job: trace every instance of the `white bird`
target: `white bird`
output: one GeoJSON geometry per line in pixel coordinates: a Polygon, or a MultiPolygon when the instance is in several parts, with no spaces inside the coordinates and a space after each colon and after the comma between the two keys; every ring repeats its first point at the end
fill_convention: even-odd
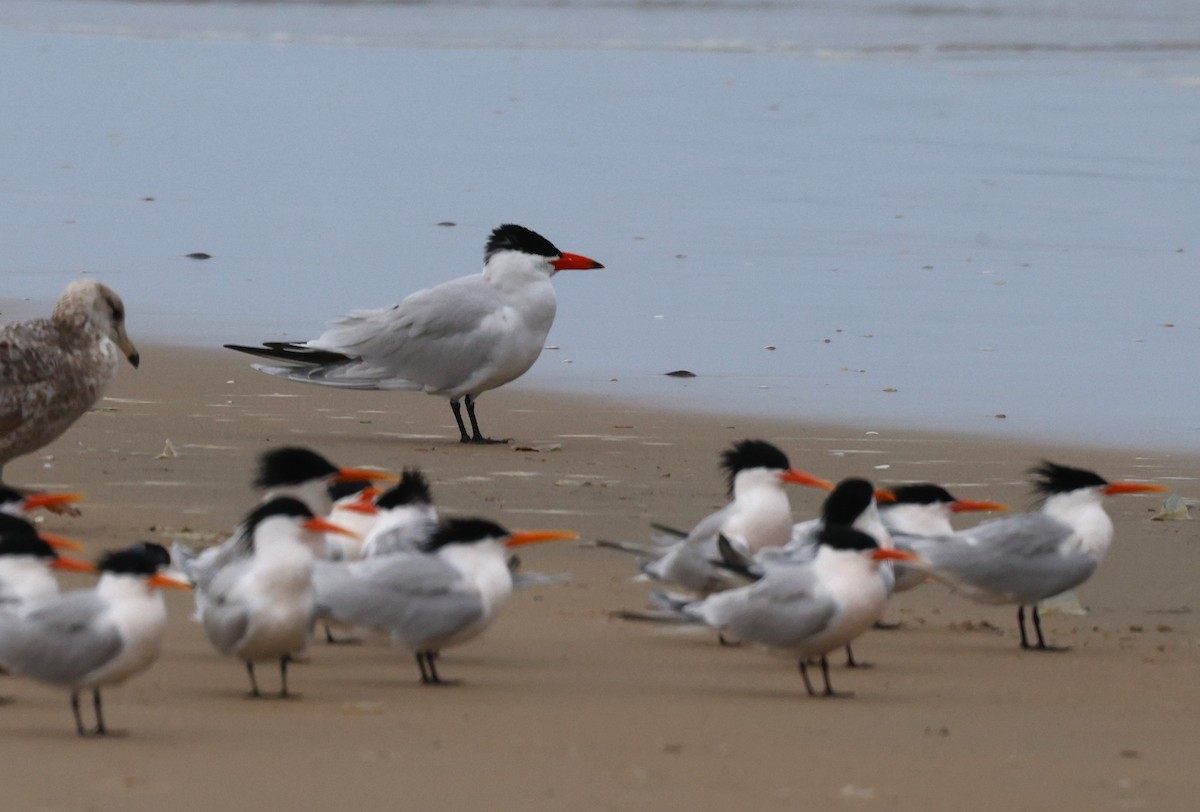
{"type": "Polygon", "coordinates": [[[0,512],[0,611],[12,611],[28,604],[47,599],[59,593],[59,585],[54,576],[53,571],[69,571],[96,572],[92,564],[58,554],[53,546],[66,546],[64,540],[39,535],[35,528],[25,520],[0,512]]]}
{"type": "MultiPolygon", "coordinates": [[[[965,512],[1008,511],[1008,505],[985,500],[958,499],[943,487],[932,483],[919,483],[894,486],[890,490],[894,500],[880,505],[880,517],[884,526],[899,548],[908,550],[906,536],[944,536],[953,534],[955,530],[951,522],[952,515],[965,512]]],[[[894,592],[901,592],[911,590],[927,580],[928,574],[922,569],[901,566],[894,567],[895,577],[894,592]]]]}
{"type": "Polygon", "coordinates": [[[909,547],[926,561],[929,574],[980,603],[1017,603],[1022,649],[1033,648],[1025,633],[1025,605],[1033,605],[1032,615],[1038,650],[1055,650],[1044,642],[1037,602],[1079,586],[1092,575],[1111,544],[1115,529],[1102,504],[1105,495],[1168,491],[1164,486],[1134,482],[1109,483],[1095,472],[1046,462],[1031,470],[1035,490],[1044,498],[1040,511],[992,520],[948,536],[906,538],[909,547]]]}
{"type": "Polygon", "coordinates": [[[850,479],[841,482],[826,500],[822,527],[817,534],[817,553],[810,558],[800,561],[780,559],[766,565],[764,577],[751,584],[678,607],[688,616],[722,632],[730,632],[742,641],[764,645],[774,650],[798,657],[799,670],[809,695],[816,695],[806,670],[810,661],[819,660],[825,684],[824,696],[834,695],[829,679],[827,653],[845,646],[873,625],[882,614],[888,595],[879,571],[880,561],[915,560],[914,554],[879,547],[872,537],[852,527],[853,515],[847,517],[841,512],[849,505],[861,512],[874,502],[874,487],[863,479],[850,479]]]}
{"type": "Polygon", "coordinates": [[[506,561],[506,549],[530,543],[577,538],[573,532],[548,530],[512,532],[483,519],[454,519],[443,522],[420,551],[391,553],[344,564],[318,562],[314,574],[319,615],[389,634],[394,642],[415,654],[423,684],[446,684],[439,676],[435,662],[441,649],[465,643],[486,630],[513,592],[513,580],[506,561]]]}
{"type": "Polygon", "coordinates": [[[767,441],[747,439],[736,443],[721,455],[721,468],[726,472],[731,500],[726,506],[702,519],[685,537],[659,549],[613,542],[598,542],[599,545],[637,554],[643,557],[642,572],[653,580],[678,586],[700,595],[706,595],[738,585],[742,581],[712,562],[719,560],[718,539],[724,536],[741,554],[752,555],[763,549],[783,546],[790,538],[793,519],[784,483],[792,483],[829,490],[833,487],[829,482],[792,468],[787,456],[767,441]]]}
{"type": "Polygon", "coordinates": [[[186,584],[157,572],[166,550],[155,556],[143,545],[107,554],[99,562],[100,580],[94,588],[74,590],[28,605],[15,612],[0,612],[0,664],[11,673],[68,689],[78,734],[104,735],[108,732],[103,718],[100,688],[120,683],[149,667],[157,659],[166,626],[167,612],[159,588],[189,588],[186,584]],[[80,692],[91,689],[97,726],[89,732],[84,726],[79,705],[80,692]]]}
{"type": "Polygon", "coordinates": [[[78,280],[70,284],[58,300],[51,317],[0,326],[0,481],[6,464],[17,457],[31,453],[55,440],[100,399],[118,369],[120,351],[136,369],[140,356],[126,334],[124,306],[119,296],[106,286],[93,280],[78,280]]]}
{"type": "Polygon", "coordinates": [[[410,552],[417,549],[429,540],[438,523],[438,512],[432,501],[429,483],[418,469],[404,469],[401,480],[378,497],[375,504],[378,514],[376,522],[364,538],[362,548],[364,558],[398,552],[410,552]]]}
{"type": "MultiPolygon", "coordinates": [[[[281,447],[264,452],[260,458],[253,486],[262,492],[262,504],[283,495],[294,498],[305,504],[314,516],[325,516],[331,512],[333,505],[330,490],[336,483],[382,481],[395,481],[398,477],[387,472],[362,468],[340,468],[315,451],[301,447],[281,447]]],[[[252,536],[241,525],[224,541],[198,552],[179,542],[172,544],[172,555],[175,565],[185,570],[194,582],[209,582],[218,570],[248,556],[252,536]]],[[[323,556],[325,552],[325,537],[309,537],[313,544],[313,555],[323,556]]],[[[195,618],[202,615],[206,592],[197,589],[195,596],[195,618]]]]}
{"type": "Polygon", "coordinates": [[[557,304],[551,277],[559,271],[596,269],[604,266],[588,257],[562,252],[545,238],[524,227],[508,224],[495,228],[486,244],[483,273],[455,279],[410,295],[393,307],[356,311],[332,323],[319,338],[303,342],[269,342],[260,347],[229,345],[225,347],[282,362],[285,366],[253,365],[257,370],[295,381],[353,389],[421,391],[449,399],[463,443],[508,442],[490,440],[481,434],[475,414],[475,402],[482,393],[522,376],[538,359],[555,316],[557,304]],[[461,403],[464,399],[472,431],[468,433],[461,415],[461,403]]]}
{"type": "Polygon", "coordinates": [[[281,697],[288,697],[287,667],[293,656],[305,648],[314,618],[313,563],[312,545],[319,541],[319,533],[341,530],[326,520],[315,516],[303,502],[291,497],[277,497],[257,507],[241,524],[249,554],[229,560],[217,569],[194,572],[185,559],[182,567],[205,597],[201,607],[201,620],[211,643],[222,654],[244,660],[250,680],[252,697],[260,697],[253,663],[268,660],[280,662],[281,697]]]}

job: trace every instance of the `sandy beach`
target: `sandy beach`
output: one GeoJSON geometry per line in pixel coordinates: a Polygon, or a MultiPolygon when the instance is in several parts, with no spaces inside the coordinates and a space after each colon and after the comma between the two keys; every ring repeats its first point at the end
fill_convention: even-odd
{"type": "MultiPolygon", "coordinates": [[[[217,656],[190,615],[190,596],[169,594],[171,623],[162,658],[148,673],[104,694],[108,721],[128,734],[102,741],[77,738],[64,692],[4,678],[0,711],[1,771],[9,809],[54,810],[413,808],[471,809],[1039,809],[1184,809],[1194,803],[1200,746],[1192,710],[1200,658],[1194,575],[1200,556],[1193,522],[1155,520],[1159,497],[1115,497],[1108,504],[1118,535],[1098,574],[1078,591],[1087,616],[1047,616],[1047,635],[1072,649],[1063,655],[1020,652],[1012,607],[978,607],[933,584],[893,600],[887,614],[901,629],[869,632],[855,647],[870,670],[833,669],[834,685],[854,697],[824,701],[806,696],[793,664],[751,648],[723,649],[707,633],[615,620],[611,612],[643,607],[647,586],[633,581],[630,559],[582,544],[542,545],[521,555],[528,569],[572,573],[570,583],[522,591],[485,637],[443,656],[442,672],[464,683],[444,690],[421,687],[413,660],[376,640],[349,647],[315,643],[290,680],[300,699],[249,701],[241,664],[217,656]]],[[[783,419],[680,415],[624,402],[574,399],[512,385],[481,400],[483,430],[515,439],[510,447],[460,447],[444,401],[416,395],[348,392],[290,385],[254,373],[231,352],[147,346],[140,371],[123,368],[107,399],[50,448],[8,466],[9,483],[86,492],[82,517],[47,517],[43,527],[84,541],[92,554],[140,539],[206,544],[223,536],[255,499],[248,484],[258,452],[285,443],[307,445],[345,465],[421,466],[445,514],[487,516],[513,528],[564,527],[594,538],[645,540],[649,520],[687,526],[724,501],[717,453],[737,438],[763,437],[781,446],[797,466],[831,479],[862,474],[882,483],[936,480],[960,495],[1030,505],[1024,470],[1043,457],[1096,469],[1106,477],[1152,480],[1196,496],[1198,460],[1180,456],[1005,443],[783,419]]],[[[821,494],[796,488],[791,499],[797,519],[816,514],[821,494]]],[[[277,674],[263,668],[264,688],[275,687],[277,674]]]]}

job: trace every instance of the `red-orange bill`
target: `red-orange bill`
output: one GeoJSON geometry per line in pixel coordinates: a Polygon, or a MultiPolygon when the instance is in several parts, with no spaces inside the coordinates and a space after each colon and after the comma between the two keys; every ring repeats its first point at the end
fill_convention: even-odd
{"type": "Polygon", "coordinates": [[[781,476],[782,481],[830,491],[834,490],[834,484],[824,479],[802,471],[793,468],[784,472],[781,476]]]}
{"type": "Polygon", "coordinates": [[[517,531],[512,533],[505,542],[505,547],[514,547],[528,544],[552,541],[574,540],[578,538],[578,534],[572,531],[560,530],[531,530],[529,531],[517,531]]]}
{"type": "Polygon", "coordinates": [[[80,543],[71,539],[47,533],[41,532],[38,535],[40,539],[56,549],[65,549],[74,552],[80,553],[85,551],[85,547],[80,543]]]}
{"type": "Polygon", "coordinates": [[[23,507],[27,512],[39,508],[44,508],[50,510],[55,510],[65,505],[80,502],[85,498],[83,494],[69,493],[36,493],[26,496],[23,507]]]}

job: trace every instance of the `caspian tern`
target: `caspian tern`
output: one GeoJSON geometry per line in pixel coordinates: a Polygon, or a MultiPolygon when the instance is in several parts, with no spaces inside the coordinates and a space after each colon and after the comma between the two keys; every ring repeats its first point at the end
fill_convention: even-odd
{"type": "Polygon", "coordinates": [[[684,538],[659,549],[613,542],[598,542],[599,545],[643,556],[642,572],[653,580],[678,586],[700,595],[706,595],[739,585],[742,581],[714,563],[719,558],[718,539],[723,536],[743,554],[752,555],[762,549],[783,546],[790,538],[792,518],[784,483],[792,483],[829,490],[833,487],[829,482],[793,468],[784,452],[763,440],[742,440],[721,454],[721,467],[726,473],[731,501],[723,508],[702,519],[684,538]]]}
{"type": "Polygon", "coordinates": [[[1114,527],[1101,502],[1106,495],[1168,491],[1165,486],[1134,482],[1110,483],[1094,472],[1045,461],[1031,470],[1034,488],[1044,499],[1038,512],[996,519],[946,537],[909,537],[906,542],[925,562],[929,574],[980,603],[1018,603],[1018,618],[1022,649],[1036,648],[1028,642],[1025,625],[1025,606],[1033,605],[1032,617],[1037,639],[1036,650],[1061,650],[1047,646],[1042,632],[1037,602],[1071,589],[1086,581],[1095,571],[1113,539],[1114,527]]]}
{"type": "Polygon", "coordinates": [[[842,510],[848,505],[856,506],[859,514],[874,503],[874,487],[864,480],[850,479],[840,482],[827,499],[821,529],[816,533],[817,547],[816,555],[796,561],[778,557],[764,564],[765,575],[756,582],[677,607],[684,614],[724,633],[729,631],[740,640],[761,645],[798,657],[798,666],[808,694],[816,695],[806,670],[810,661],[819,660],[825,683],[824,696],[833,696],[826,654],[845,646],[879,619],[889,596],[878,570],[882,561],[915,560],[914,554],[879,547],[873,538],[851,526],[855,515],[845,516],[842,510]]]}
{"type": "Polygon", "coordinates": [[[315,517],[306,504],[293,497],[277,497],[257,507],[241,524],[249,554],[229,560],[215,570],[193,571],[185,559],[182,567],[205,597],[201,604],[201,620],[212,645],[221,653],[245,661],[253,698],[261,696],[254,673],[254,662],[269,660],[280,662],[281,697],[288,697],[287,666],[293,656],[305,648],[314,617],[313,562],[312,546],[320,541],[320,533],[341,530],[326,519],[315,517]]]}
{"type": "Polygon", "coordinates": [[[6,464],[15,458],[32,452],[54,441],[99,400],[116,373],[121,352],[136,369],[140,356],[125,332],[125,308],[119,296],[106,286],[93,280],[72,281],[58,300],[49,319],[42,318],[0,326],[0,481],[6,464]]]}
{"type": "Polygon", "coordinates": [[[319,614],[351,625],[365,627],[389,634],[394,642],[415,654],[423,684],[446,684],[439,676],[435,662],[441,649],[464,643],[484,632],[513,592],[513,582],[506,560],[506,550],[523,544],[577,538],[574,532],[549,530],[511,532],[496,524],[482,519],[454,519],[443,522],[419,551],[390,553],[343,564],[318,561],[314,576],[319,614]]]}
{"type": "Polygon", "coordinates": [[[475,401],[484,392],[514,380],[526,372],[539,357],[556,313],[556,297],[550,278],[559,271],[597,269],[604,266],[589,257],[563,252],[539,234],[518,225],[506,224],[495,229],[486,244],[483,273],[455,279],[412,294],[393,307],[356,311],[330,324],[327,332],[307,342],[269,342],[260,347],[225,345],[231,349],[282,362],[284,366],[256,364],[254,369],[290,380],[353,389],[421,391],[449,399],[463,443],[508,442],[490,440],[481,434],[475,414],[475,401]],[[471,427],[469,434],[460,413],[464,400],[471,427]]]}
{"type": "Polygon", "coordinates": [[[139,547],[110,553],[99,560],[100,582],[93,588],[69,591],[26,606],[15,612],[0,612],[0,664],[11,673],[69,689],[78,735],[103,735],[107,733],[102,711],[100,688],[118,684],[149,667],[157,659],[167,620],[166,610],[159,588],[190,588],[184,583],[157,572],[165,550],[159,556],[147,552],[145,543],[139,547]],[[79,694],[91,688],[97,726],[89,732],[84,726],[79,705],[79,694]]]}
{"type": "MultiPolygon", "coordinates": [[[[890,490],[895,500],[880,505],[880,517],[885,527],[899,548],[907,549],[905,536],[942,536],[954,534],[955,530],[951,523],[952,515],[964,512],[1007,511],[1008,505],[985,500],[957,499],[944,487],[931,483],[897,485],[890,490]]],[[[929,575],[921,568],[895,566],[894,592],[903,592],[914,588],[927,580],[929,575]]]]}
{"type": "Polygon", "coordinates": [[[72,571],[95,572],[95,567],[89,563],[57,554],[53,545],[25,520],[0,512],[0,611],[12,611],[26,605],[49,598],[59,593],[59,586],[52,571],[72,571]]]}

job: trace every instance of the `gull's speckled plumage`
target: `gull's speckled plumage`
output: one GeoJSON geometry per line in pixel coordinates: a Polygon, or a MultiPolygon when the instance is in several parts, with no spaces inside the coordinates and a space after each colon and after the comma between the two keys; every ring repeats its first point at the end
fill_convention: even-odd
{"type": "Polygon", "coordinates": [[[0,480],[6,464],[17,457],[28,454],[52,442],[98,401],[116,373],[122,352],[136,368],[140,357],[126,335],[123,302],[109,287],[92,280],[79,280],[70,284],[57,302],[51,318],[41,318],[0,326],[0,480]]]}

